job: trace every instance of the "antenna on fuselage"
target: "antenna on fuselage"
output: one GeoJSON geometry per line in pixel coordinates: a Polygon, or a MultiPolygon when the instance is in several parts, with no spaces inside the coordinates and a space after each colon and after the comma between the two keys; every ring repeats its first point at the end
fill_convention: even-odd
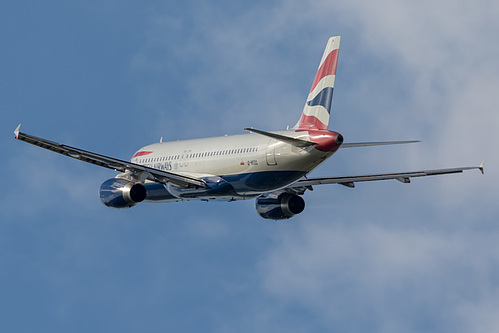
{"type": "Polygon", "coordinates": [[[163,137],[160,138],[160,143],[164,142],[163,141],[163,137]]]}

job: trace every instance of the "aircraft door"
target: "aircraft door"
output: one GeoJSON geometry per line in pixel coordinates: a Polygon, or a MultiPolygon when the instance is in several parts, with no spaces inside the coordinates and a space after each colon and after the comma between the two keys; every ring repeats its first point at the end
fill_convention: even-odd
{"type": "Polygon", "coordinates": [[[178,164],[180,168],[187,167],[188,165],[188,157],[192,150],[184,150],[182,154],[180,155],[180,159],[179,164],[178,164]]]}
{"type": "Polygon", "coordinates": [[[273,165],[277,165],[277,163],[275,155],[275,148],[277,141],[273,139],[272,138],[269,142],[266,153],[266,157],[267,165],[271,166],[273,165]]]}

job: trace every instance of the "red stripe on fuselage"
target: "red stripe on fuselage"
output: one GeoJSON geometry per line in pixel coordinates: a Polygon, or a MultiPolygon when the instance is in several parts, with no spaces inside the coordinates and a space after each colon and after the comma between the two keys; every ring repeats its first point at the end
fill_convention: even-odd
{"type": "Polygon", "coordinates": [[[136,153],[131,157],[134,158],[147,155],[153,153],[152,151],[140,151],[136,153]]]}
{"type": "Polygon", "coordinates": [[[339,49],[336,49],[331,51],[324,62],[323,63],[318,70],[311,89],[311,93],[316,87],[319,82],[325,77],[329,75],[334,75],[336,74],[336,70],[339,51],[339,49]]]}

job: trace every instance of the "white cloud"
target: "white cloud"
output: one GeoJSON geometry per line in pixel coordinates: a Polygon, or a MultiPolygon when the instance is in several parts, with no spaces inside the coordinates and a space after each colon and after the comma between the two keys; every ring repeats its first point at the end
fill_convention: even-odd
{"type": "Polygon", "coordinates": [[[456,312],[463,318],[464,327],[463,331],[471,331],[479,333],[496,332],[499,328],[499,319],[496,317],[499,310],[499,293],[497,287],[496,289],[491,290],[485,295],[481,295],[482,297],[478,300],[472,300],[459,304],[456,312]]]}
{"type": "Polygon", "coordinates": [[[327,221],[322,220],[307,224],[304,220],[301,230],[289,233],[281,238],[282,244],[271,253],[261,266],[266,290],[277,298],[286,302],[303,304],[321,317],[323,321],[335,327],[356,331],[355,324],[346,318],[362,317],[362,321],[376,323],[370,331],[416,331],[420,321],[429,321],[428,331],[433,331],[437,328],[469,331],[460,325],[467,322],[471,331],[478,322],[471,323],[462,315],[463,307],[477,312],[482,307],[498,306],[490,295],[496,294],[499,287],[499,281],[489,279],[499,273],[496,267],[499,262],[496,242],[497,232],[474,232],[470,230],[406,230],[374,226],[377,220],[371,221],[372,225],[350,221],[351,225],[333,225],[327,221]]]}

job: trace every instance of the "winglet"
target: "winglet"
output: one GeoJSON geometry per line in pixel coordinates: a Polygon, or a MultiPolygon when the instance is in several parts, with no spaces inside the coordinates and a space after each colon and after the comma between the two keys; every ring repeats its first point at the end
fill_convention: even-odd
{"type": "Polygon", "coordinates": [[[14,132],[16,140],[17,139],[18,139],[20,131],[21,124],[19,124],[17,128],[16,128],[14,132]]]}
{"type": "Polygon", "coordinates": [[[480,165],[478,168],[481,172],[483,175],[484,173],[484,169],[485,159],[480,165]]]}

